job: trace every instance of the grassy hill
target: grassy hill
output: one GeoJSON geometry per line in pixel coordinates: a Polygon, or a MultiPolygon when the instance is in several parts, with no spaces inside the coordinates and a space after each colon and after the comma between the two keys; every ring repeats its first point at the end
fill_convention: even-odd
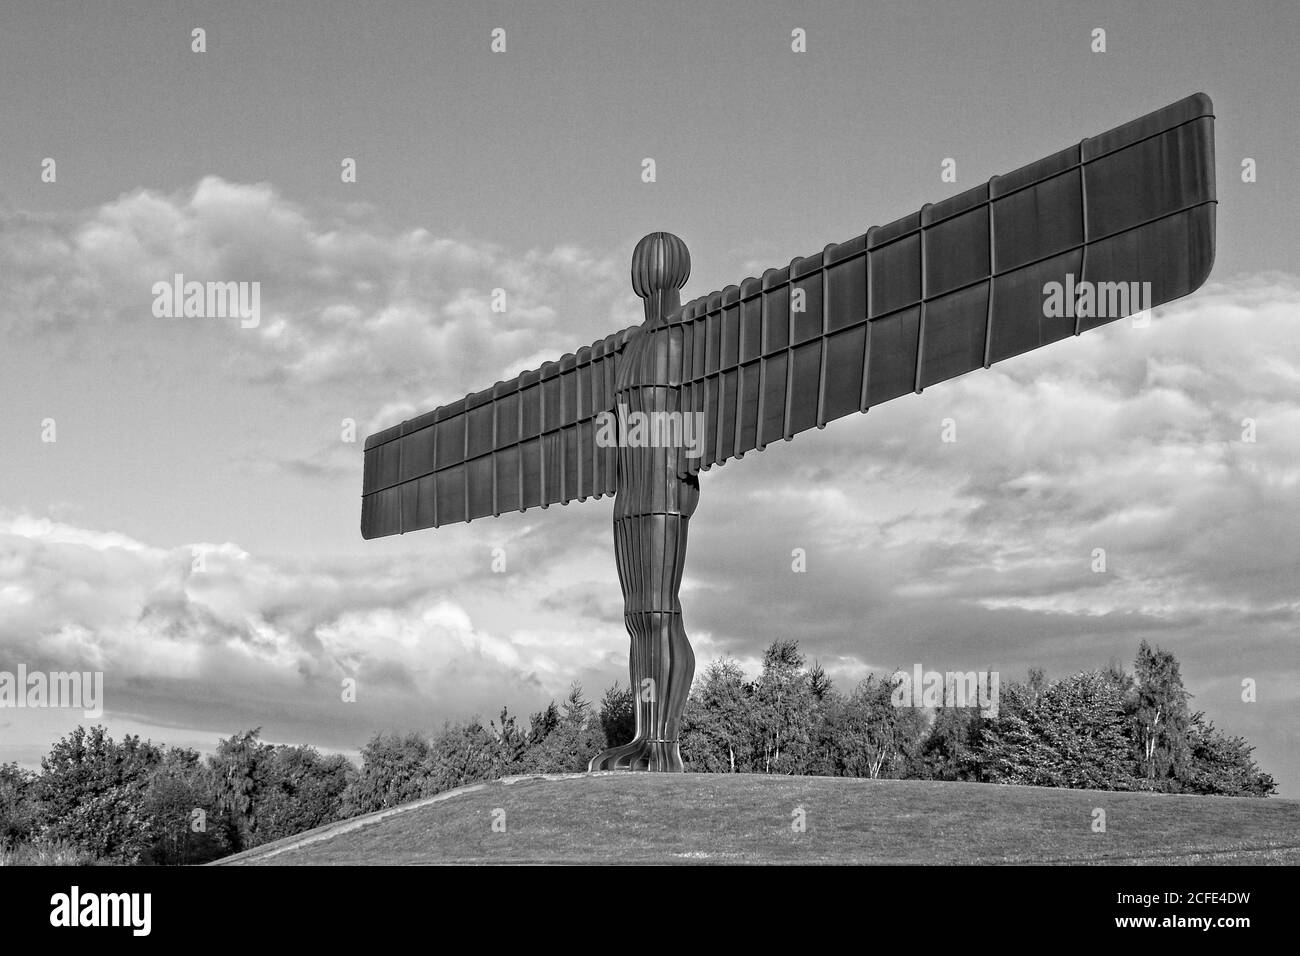
{"type": "Polygon", "coordinates": [[[916,781],[746,775],[605,773],[509,778],[468,787],[312,831],[227,858],[217,864],[637,863],[1185,863],[1189,864],[1300,863],[1300,801],[1196,797],[916,781]],[[1092,832],[1094,807],[1106,810],[1106,833],[1092,832]],[[796,807],[803,808],[806,832],[792,831],[796,807]],[[502,809],[505,833],[492,828],[502,809]]]}

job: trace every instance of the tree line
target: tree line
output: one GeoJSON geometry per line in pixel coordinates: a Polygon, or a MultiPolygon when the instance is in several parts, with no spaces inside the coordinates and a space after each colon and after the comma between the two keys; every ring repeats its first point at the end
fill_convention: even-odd
{"type": "MultiPolygon", "coordinates": [[[[1001,688],[996,716],[971,706],[897,707],[896,677],[873,674],[842,694],[816,662],[810,666],[794,641],[776,641],[766,650],[759,675],[750,680],[734,660],[713,661],[696,681],[683,717],[681,749],[687,772],[792,774],[956,781],[1235,796],[1266,796],[1277,791],[1273,778],[1257,766],[1247,740],[1221,731],[1190,705],[1174,656],[1142,642],[1131,674],[1116,663],[1049,682],[1040,669],[1001,688]]],[[[360,766],[306,746],[271,745],[254,728],[222,740],[211,755],[127,736],[115,742],[102,727],[78,728],[55,743],[37,772],[0,764],[0,862],[156,864],[200,863],[333,822],[477,782],[509,775],[583,771],[593,755],[634,736],[634,692],[616,683],[593,703],[578,685],[523,723],[503,709],[495,720],[448,723],[437,733],[378,734],[362,748],[360,766]]]]}

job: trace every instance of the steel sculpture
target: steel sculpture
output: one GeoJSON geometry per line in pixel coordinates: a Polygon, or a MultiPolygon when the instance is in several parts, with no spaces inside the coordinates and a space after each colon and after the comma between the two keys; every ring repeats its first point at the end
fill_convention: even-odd
{"type": "Polygon", "coordinates": [[[695,667],[679,600],[690,518],[699,500],[698,471],[853,413],[1188,294],[1205,282],[1214,257],[1215,207],[1212,103],[1199,93],[850,240],[681,305],[691,263],[684,243],[672,234],[655,232],[639,241],[632,258],[632,284],[644,303],[644,322],[526,373],[370,436],[365,443],[362,534],[370,538],[613,494],[615,552],[630,639],[630,679],[637,700],[635,739],[593,758],[590,769],[682,770],[678,729],[695,667]],[[627,423],[634,413],[685,413],[703,420],[703,445],[637,441],[627,423]],[[600,440],[615,415],[617,440],[600,440]]]}

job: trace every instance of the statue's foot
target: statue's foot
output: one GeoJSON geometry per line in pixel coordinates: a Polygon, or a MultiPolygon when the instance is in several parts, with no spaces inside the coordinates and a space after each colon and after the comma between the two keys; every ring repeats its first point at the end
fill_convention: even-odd
{"type": "Polygon", "coordinates": [[[683,772],[684,768],[677,740],[648,740],[643,742],[642,750],[631,761],[628,769],[655,772],[683,772]]]}
{"type": "Polygon", "coordinates": [[[684,768],[677,741],[653,740],[635,740],[626,745],[606,750],[591,760],[589,764],[589,771],[606,770],[623,770],[657,772],[683,772],[684,768]]]}
{"type": "Polygon", "coordinates": [[[628,744],[607,749],[591,759],[588,766],[588,772],[624,769],[629,769],[629,760],[641,752],[644,742],[637,738],[628,744]]]}

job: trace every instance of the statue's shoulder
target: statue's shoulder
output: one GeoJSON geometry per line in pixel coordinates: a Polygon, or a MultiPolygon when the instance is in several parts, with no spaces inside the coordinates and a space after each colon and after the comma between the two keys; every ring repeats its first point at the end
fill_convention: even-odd
{"type": "Polygon", "coordinates": [[[642,336],[641,326],[632,326],[618,333],[616,348],[619,352],[625,350],[630,343],[642,336]]]}

